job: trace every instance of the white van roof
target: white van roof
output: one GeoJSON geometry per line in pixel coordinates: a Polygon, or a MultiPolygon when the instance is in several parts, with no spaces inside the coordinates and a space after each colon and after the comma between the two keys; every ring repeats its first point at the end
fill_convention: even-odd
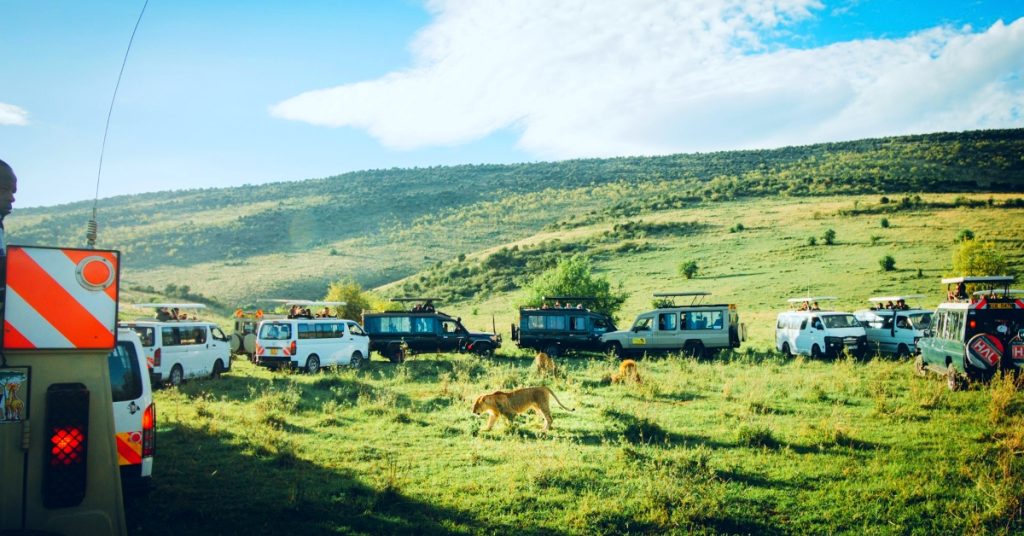
{"type": "Polygon", "coordinates": [[[685,292],[662,292],[653,294],[654,297],[670,297],[693,296],[708,296],[712,293],[705,291],[687,291],[685,292]]]}
{"type": "Polygon", "coordinates": [[[792,298],[788,299],[789,304],[790,303],[815,302],[816,301],[830,301],[839,299],[833,296],[822,296],[820,297],[814,297],[792,298]]]}
{"type": "Polygon", "coordinates": [[[190,309],[205,309],[207,305],[199,303],[142,303],[138,304],[131,304],[137,308],[167,308],[190,309]]]}
{"type": "Polygon", "coordinates": [[[297,299],[266,299],[265,301],[287,305],[314,306],[319,306],[334,307],[347,305],[347,302],[341,301],[321,301],[297,299]]]}

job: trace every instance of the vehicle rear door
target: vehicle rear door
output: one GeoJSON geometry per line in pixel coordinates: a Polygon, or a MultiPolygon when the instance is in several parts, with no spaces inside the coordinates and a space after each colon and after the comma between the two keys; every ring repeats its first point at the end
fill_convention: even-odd
{"type": "Polygon", "coordinates": [[[438,342],[438,351],[445,352],[453,352],[459,350],[460,346],[460,341],[466,337],[468,333],[460,323],[453,319],[436,319],[440,330],[438,342]]]}

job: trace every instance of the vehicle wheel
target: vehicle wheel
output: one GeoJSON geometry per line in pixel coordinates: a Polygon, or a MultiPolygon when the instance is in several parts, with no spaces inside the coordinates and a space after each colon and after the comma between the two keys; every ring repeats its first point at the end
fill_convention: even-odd
{"type": "Polygon", "coordinates": [[[623,359],[624,357],[624,353],[620,343],[616,342],[610,342],[605,345],[605,353],[609,354],[616,358],[623,359]]]}
{"type": "Polygon", "coordinates": [[[361,352],[357,351],[353,353],[350,359],[349,367],[354,370],[358,370],[362,368],[364,360],[361,352]]]}
{"type": "Polygon", "coordinates": [[[958,374],[955,368],[952,364],[949,364],[947,368],[946,377],[947,382],[947,386],[950,391],[960,391],[963,387],[963,383],[958,374]]]}
{"type": "Polygon", "coordinates": [[[699,341],[693,341],[685,343],[683,351],[685,355],[699,359],[702,359],[706,357],[706,352],[703,343],[699,341]]]}
{"type": "Polygon", "coordinates": [[[215,379],[220,378],[225,369],[222,361],[218,359],[214,364],[211,374],[211,378],[215,379]]]}
{"type": "Polygon", "coordinates": [[[922,356],[918,355],[915,359],[914,364],[914,370],[916,375],[923,377],[927,376],[927,371],[922,356]]]}
{"type": "Polygon", "coordinates": [[[819,346],[815,344],[815,345],[812,346],[811,351],[811,357],[816,359],[820,359],[824,356],[819,346]]]}
{"type": "Polygon", "coordinates": [[[788,358],[792,358],[793,356],[792,352],[788,343],[789,342],[784,342],[782,346],[782,353],[788,358]]]}
{"type": "Polygon", "coordinates": [[[489,357],[494,355],[494,347],[489,344],[483,343],[473,344],[473,350],[478,356],[485,357],[489,357]]]}
{"type": "Polygon", "coordinates": [[[900,344],[897,349],[895,356],[898,359],[904,359],[910,355],[909,348],[904,344],[900,344]]]}
{"type": "Polygon", "coordinates": [[[386,352],[386,356],[391,363],[399,364],[405,361],[405,354],[402,348],[396,344],[387,348],[386,352]]]}
{"type": "Polygon", "coordinates": [[[316,354],[310,356],[307,360],[305,367],[305,371],[310,374],[314,374],[318,372],[320,368],[320,360],[316,354]]]}
{"type": "Polygon", "coordinates": [[[183,381],[183,371],[180,365],[174,365],[171,370],[168,380],[170,385],[175,387],[180,386],[183,381]]]}
{"type": "Polygon", "coordinates": [[[551,358],[557,358],[560,354],[560,347],[555,344],[549,344],[544,348],[544,353],[546,354],[551,358]]]}

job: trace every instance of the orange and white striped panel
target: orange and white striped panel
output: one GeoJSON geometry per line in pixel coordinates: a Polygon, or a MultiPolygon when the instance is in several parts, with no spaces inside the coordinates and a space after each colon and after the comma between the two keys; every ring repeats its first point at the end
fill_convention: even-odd
{"type": "Polygon", "coordinates": [[[137,431],[135,432],[127,432],[115,434],[115,439],[119,465],[136,465],[142,463],[142,433],[137,431]]]}
{"type": "Polygon", "coordinates": [[[4,349],[109,349],[115,346],[118,295],[119,253],[115,251],[9,246],[7,254],[7,284],[4,320],[4,349]]]}

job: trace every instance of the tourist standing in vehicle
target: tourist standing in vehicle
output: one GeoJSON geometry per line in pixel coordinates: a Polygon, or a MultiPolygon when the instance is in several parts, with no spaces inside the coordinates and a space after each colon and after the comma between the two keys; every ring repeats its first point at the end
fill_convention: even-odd
{"type": "MultiPolygon", "coordinates": [[[[3,219],[12,212],[13,203],[15,199],[14,195],[17,190],[17,178],[12,168],[4,161],[0,159],[0,282],[6,281],[6,239],[3,226],[3,219]]],[[[0,283],[0,324],[3,320],[6,287],[0,283]]],[[[3,331],[0,329],[0,348],[3,344],[3,331]]]]}

